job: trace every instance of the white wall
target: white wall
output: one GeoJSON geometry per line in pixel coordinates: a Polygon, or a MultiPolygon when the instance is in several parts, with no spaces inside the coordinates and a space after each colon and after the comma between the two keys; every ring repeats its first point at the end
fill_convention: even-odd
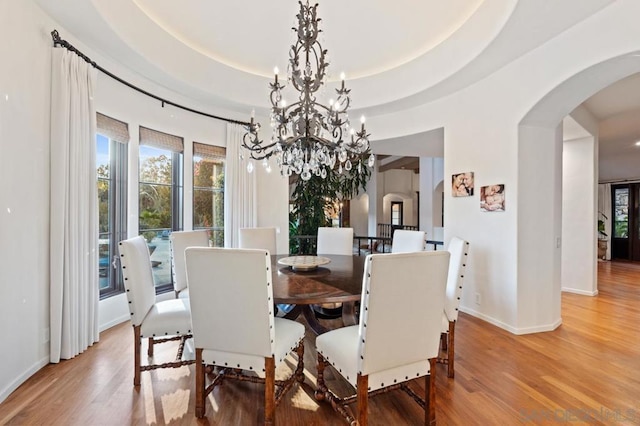
{"type": "Polygon", "coordinates": [[[2,349],[0,353],[0,401],[37,370],[48,363],[49,355],[48,334],[49,316],[49,126],[51,41],[46,36],[53,26],[52,22],[29,1],[1,1],[0,6],[0,36],[4,41],[0,46],[0,54],[3,58],[0,68],[0,297],[3,306],[0,310],[0,326],[2,330],[2,349]]]}
{"type": "Polygon", "coordinates": [[[350,214],[351,226],[354,230],[354,235],[363,236],[368,236],[368,219],[369,197],[367,193],[362,193],[350,201],[350,214]]]}
{"type": "Polygon", "coordinates": [[[619,0],[480,81],[444,98],[404,111],[371,117],[367,128],[376,138],[387,139],[399,128],[405,134],[415,134],[444,126],[445,176],[462,171],[475,171],[475,188],[489,184],[504,183],[506,188],[506,211],[501,213],[482,213],[479,208],[479,197],[451,198],[449,185],[445,185],[445,241],[455,234],[471,242],[470,255],[460,308],[515,333],[548,330],[560,323],[560,249],[556,247],[556,238],[561,235],[560,198],[561,164],[555,141],[556,127],[566,115],[588,97],[615,81],[640,70],[638,57],[615,58],[640,50],[640,28],[633,17],[640,15],[640,1],[619,0]],[[541,139],[535,142],[523,142],[519,129],[526,117],[526,126],[540,127],[541,139]],[[538,218],[525,210],[547,204],[551,195],[551,207],[538,218]],[[542,231],[539,235],[528,231],[528,226],[542,231]],[[475,303],[477,293],[480,297],[480,304],[475,303]]]}
{"type": "Polygon", "coordinates": [[[594,190],[594,186],[597,179],[596,169],[597,159],[597,143],[595,137],[589,137],[563,142],[563,172],[562,227],[562,265],[561,276],[562,290],[575,293],[594,296],[597,292],[597,270],[593,261],[596,256],[597,237],[594,225],[594,218],[597,213],[597,202],[594,190]]]}
{"type": "MultiPolygon", "coordinates": [[[[0,35],[6,42],[0,44],[0,51],[6,60],[0,66],[0,213],[0,283],[0,298],[5,306],[0,312],[0,323],[3,328],[3,347],[12,349],[0,351],[0,401],[37,370],[48,363],[49,303],[49,113],[51,31],[56,28],[73,44],[101,65],[121,77],[153,93],[178,103],[218,115],[238,119],[245,118],[192,101],[149,82],[90,50],[48,17],[30,1],[1,1],[0,6],[0,35]]],[[[192,176],[191,145],[193,141],[222,146],[226,144],[226,122],[189,113],[169,106],[163,108],[159,102],[131,90],[99,72],[95,100],[98,111],[128,123],[132,139],[129,145],[129,188],[137,188],[138,160],[138,125],[144,126],[183,137],[185,142],[185,200],[192,199],[192,176]]],[[[278,246],[279,252],[288,253],[288,209],[280,207],[288,204],[287,181],[275,173],[260,176],[258,180],[258,224],[280,227],[278,246]]],[[[99,319],[101,331],[129,318],[125,295],[120,295],[100,302],[99,319]]],[[[137,190],[129,193],[128,235],[133,237],[138,231],[138,209],[137,190]]],[[[186,230],[192,227],[192,210],[188,205],[184,211],[186,230]]]]}

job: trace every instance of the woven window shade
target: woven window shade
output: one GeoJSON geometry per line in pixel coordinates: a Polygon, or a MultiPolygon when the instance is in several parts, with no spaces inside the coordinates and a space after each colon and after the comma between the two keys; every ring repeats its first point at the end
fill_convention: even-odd
{"type": "Polygon", "coordinates": [[[140,145],[150,146],[161,149],[169,150],[173,152],[182,153],[184,149],[183,138],[147,128],[140,126],[139,139],[140,145]]]}
{"type": "Polygon", "coordinates": [[[117,142],[127,144],[130,139],[128,128],[128,124],[100,113],[96,113],[97,123],[97,129],[99,133],[117,142]]]}
{"type": "Polygon", "coordinates": [[[193,153],[194,157],[199,157],[205,160],[214,161],[224,161],[226,156],[226,148],[222,147],[209,145],[195,142],[193,144],[193,153]]]}

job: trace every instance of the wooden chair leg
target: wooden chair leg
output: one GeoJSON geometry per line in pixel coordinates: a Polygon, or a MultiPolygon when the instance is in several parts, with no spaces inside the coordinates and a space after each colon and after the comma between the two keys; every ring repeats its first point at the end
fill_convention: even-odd
{"type": "Polygon", "coordinates": [[[436,358],[429,359],[430,367],[430,374],[425,376],[425,393],[426,391],[425,400],[426,404],[425,409],[425,425],[436,425],[435,415],[436,393],[436,389],[435,385],[436,379],[436,358]]]}
{"type": "Polygon", "coordinates": [[[324,372],[326,363],[322,355],[318,353],[317,356],[317,384],[315,394],[315,399],[319,401],[325,400],[325,393],[327,390],[326,384],[324,380],[324,372]]]}
{"type": "Polygon", "coordinates": [[[154,341],[153,337],[149,337],[148,340],[148,350],[147,352],[149,357],[153,357],[154,353],[154,341]]]}
{"type": "Polygon", "coordinates": [[[450,320],[449,324],[447,356],[448,360],[447,368],[448,372],[448,378],[454,378],[454,346],[455,322],[450,320]]]}
{"type": "Polygon", "coordinates": [[[139,386],[141,379],[141,347],[140,326],[133,326],[134,332],[134,386],[139,386]]]}
{"type": "Polygon", "coordinates": [[[447,351],[448,345],[448,334],[446,333],[441,333],[440,338],[441,347],[443,351],[447,351]]]}
{"type": "Polygon", "coordinates": [[[271,358],[265,358],[265,406],[264,411],[265,421],[265,425],[275,425],[275,360],[272,356],[271,358]]]}
{"type": "Polygon", "coordinates": [[[202,348],[196,348],[196,385],[195,408],[195,413],[197,418],[203,418],[206,412],[205,405],[205,368],[202,361],[202,348]]]}
{"type": "Polygon", "coordinates": [[[300,342],[296,348],[296,352],[298,360],[296,369],[295,374],[296,379],[299,383],[303,383],[305,379],[304,372],[304,341],[300,341],[300,342]]]}
{"type": "Polygon", "coordinates": [[[368,423],[368,375],[361,376],[363,375],[358,374],[357,381],[357,398],[358,420],[358,426],[366,426],[368,423]]]}

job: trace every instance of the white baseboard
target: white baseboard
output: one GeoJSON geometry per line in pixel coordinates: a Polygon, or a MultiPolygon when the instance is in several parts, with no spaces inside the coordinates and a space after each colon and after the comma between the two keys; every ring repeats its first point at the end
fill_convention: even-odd
{"type": "Polygon", "coordinates": [[[25,371],[11,383],[0,391],[0,403],[6,399],[9,395],[34,374],[48,364],[49,364],[49,358],[48,356],[41,359],[30,367],[29,369],[25,371]]]}
{"type": "Polygon", "coordinates": [[[539,326],[522,328],[517,328],[491,317],[467,307],[459,306],[460,311],[481,319],[507,331],[513,334],[520,335],[551,331],[554,330],[562,324],[562,319],[560,318],[552,324],[543,325],[539,326]]]}
{"type": "Polygon", "coordinates": [[[563,287],[561,290],[562,290],[562,292],[572,293],[581,295],[590,296],[594,296],[598,295],[598,290],[592,291],[563,287]]]}
{"type": "Polygon", "coordinates": [[[562,323],[562,319],[560,318],[554,322],[550,324],[531,327],[522,328],[518,328],[514,334],[520,335],[552,331],[559,327],[562,323]]]}
{"type": "Polygon", "coordinates": [[[99,329],[100,333],[112,327],[121,323],[129,320],[131,318],[127,315],[125,315],[118,318],[116,318],[104,324],[100,324],[99,329]]]}

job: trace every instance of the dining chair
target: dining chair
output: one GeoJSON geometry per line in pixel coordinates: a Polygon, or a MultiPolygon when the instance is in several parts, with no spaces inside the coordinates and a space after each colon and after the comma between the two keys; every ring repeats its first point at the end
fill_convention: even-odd
{"type": "Polygon", "coordinates": [[[134,332],[134,386],[140,385],[141,372],[161,368],[174,368],[194,363],[194,360],[182,360],[182,356],[185,340],[191,337],[191,317],[188,299],[182,298],[156,302],[155,288],[149,251],[145,240],[141,235],[133,238],[125,240],[119,242],[120,261],[130,313],[130,318],[134,332]],[[176,361],[160,364],[141,365],[141,347],[142,341],[145,337],[149,337],[148,356],[153,357],[153,344],[176,340],[180,340],[176,361]]]}
{"type": "MultiPolygon", "coordinates": [[[[320,255],[353,255],[353,242],[354,232],[352,228],[319,227],[317,233],[317,253],[320,255]]],[[[314,305],[312,308],[318,317],[326,319],[335,319],[340,317],[342,313],[342,303],[332,303],[330,304],[314,305]]]]}
{"type": "Polygon", "coordinates": [[[447,250],[451,255],[448,273],[445,304],[442,316],[441,335],[441,342],[442,348],[446,355],[438,358],[438,362],[447,365],[447,374],[449,378],[454,378],[454,348],[455,326],[458,316],[461,295],[469,248],[469,243],[466,241],[454,236],[450,241],[447,250]]]}
{"type": "Polygon", "coordinates": [[[275,407],[295,381],[303,382],[304,328],[302,324],[274,316],[271,262],[269,251],[258,249],[234,249],[189,247],[186,251],[186,262],[188,282],[191,294],[191,306],[194,342],[196,357],[196,386],[195,411],[198,418],[204,417],[206,410],[206,396],[226,378],[264,384],[264,424],[273,424],[275,420],[275,407]],[[297,367],[286,380],[275,380],[275,370],[294,349],[297,355],[297,367]],[[206,366],[219,367],[218,372],[207,386],[206,366]],[[245,372],[256,373],[251,376],[245,372]]]}
{"type": "Polygon", "coordinates": [[[196,230],[194,231],[173,231],[169,236],[171,251],[171,258],[174,290],[177,297],[184,298],[189,298],[189,290],[187,285],[186,270],[184,257],[185,249],[192,246],[205,247],[209,247],[209,236],[207,230],[196,230]]]}
{"type": "Polygon", "coordinates": [[[238,248],[251,249],[261,249],[268,250],[273,255],[277,254],[276,233],[276,227],[255,227],[253,228],[239,228],[239,241],[238,248]]]}
{"type": "Polygon", "coordinates": [[[391,253],[411,252],[422,251],[425,249],[425,232],[423,231],[406,230],[398,229],[393,234],[391,253]]]}
{"type": "Polygon", "coordinates": [[[368,397],[399,388],[405,391],[425,409],[425,424],[433,424],[435,420],[435,363],[438,355],[441,319],[444,302],[449,256],[447,251],[424,251],[420,252],[367,255],[365,262],[359,324],[330,331],[317,337],[316,344],[318,355],[316,400],[327,400],[351,424],[355,424],[356,420],[347,405],[357,401],[357,425],[366,425],[368,421],[368,397]],[[329,364],[356,389],[356,395],[341,399],[328,389],[324,376],[325,367],[329,364]],[[424,400],[409,387],[407,382],[425,376],[425,390],[426,396],[424,400]]]}
{"type": "Polygon", "coordinates": [[[317,233],[317,253],[320,255],[324,254],[331,255],[353,255],[353,239],[354,233],[353,228],[319,227],[317,233]]]}

